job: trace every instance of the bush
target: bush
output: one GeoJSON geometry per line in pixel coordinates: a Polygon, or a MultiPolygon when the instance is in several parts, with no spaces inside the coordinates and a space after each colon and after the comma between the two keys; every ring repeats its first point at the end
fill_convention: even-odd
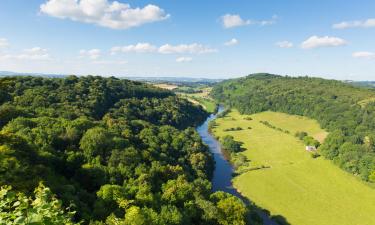
{"type": "Polygon", "coordinates": [[[313,158],[317,158],[320,157],[320,154],[316,152],[312,152],[314,153],[311,153],[311,157],[313,158]]]}
{"type": "Polygon", "coordinates": [[[229,128],[223,130],[225,131],[237,131],[242,130],[244,129],[240,127],[237,127],[233,128],[229,128]]]}
{"type": "Polygon", "coordinates": [[[320,142],[314,139],[313,137],[309,136],[305,136],[303,139],[304,144],[307,146],[315,146],[317,149],[320,145],[320,142]]]}
{"type": "Polygon", "coordinates": [[[243,149],[241,147],[243,143],[234,140],[233,136],[227,135],[228,136],[224,136],[222,140],[222,144],[223,148],[231,153],[234,153],[239,152],[243,149]]]}
{"type": "Polygon", "coordinates": [[[295,133],[295,136],[301,140],[303,140],[307,135],[308,137],[308,133],[303,131],[299,131],[295,133]]]}

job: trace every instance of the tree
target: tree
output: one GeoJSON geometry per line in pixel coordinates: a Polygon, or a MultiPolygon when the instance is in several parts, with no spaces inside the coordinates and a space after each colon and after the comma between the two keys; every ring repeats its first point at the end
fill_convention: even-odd
{"type": "Polygon", "coordinates": [[[80,142],[80,147],[83,151],[87,159],[91,160],[98,156],[102,159],[106,158],[110,153],[112,145],[112,137],[111,133],[107,130],[101,127],[96,127],[88,130],[86,132],[82,138],[80,142]]]}
{"type": "Polygon", "coordinates": [[[73,222],[74,211],[70,211],[70,208],[64,209],[60,200],[59,200],[52,194],[51,190],[40,183],[38,187],[34,190],[35,195],[32,199],[23,194],[12,191],[10,186],[2,186],[0,192],[0,224],[47,224],[56,225],[65,224],[69,225],[78,224],[73,222]]]}
{"type": "Polygon", "coordinates": [[[224,149],[230,152],[236,153],[241,151],[242,150],[241,145],[242,147],[242,143],[234,140],[233,136],[227,135],[223,137],[221,143],[223,145],[224,149]]]}
{"type": "Polygon", "coordinates": [[[215,193],[210,196],[210,197],[216,205],[218,209],[218,216],[217,220],[219,224],[226,225],[245,225],[246,223],[246,219],[247,209],[244,203],[239,199],[227,193],[221,192],[215,192],[215,193]]]}

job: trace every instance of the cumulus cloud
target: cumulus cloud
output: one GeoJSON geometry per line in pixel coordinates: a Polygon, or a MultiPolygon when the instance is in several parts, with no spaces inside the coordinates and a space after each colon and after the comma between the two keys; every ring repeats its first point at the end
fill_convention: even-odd
{"type": "Polygon", "coordinates": [[[247,25],[251,24],[251,21],[249,20],[245,20],[240,17],[240,15],[227,14],[223,16],[222,17],[222,23],[225,29],[226,28],[230,28],[247,25]]]}
{"type": "Polygon", "coordinates": [[[351,55],[355,58],[373,59],[375,59],[375,53],[373,52],[362,51],[360,52],[355,52],[351,55]]]}
{"type": "Polygon", "coordinates": [[[85,58],[86,57],[90,59],[94,60],[98,59],[101,55],[101,50],[97,49],[92,49],[90,50],[80,50],[80,52],[79,53],[81,58],[85,58]]]}
{"type": "Polygon", "coordinates": [[[99,0],[49,0],[40,6],[40,11],[45,14],[53,17],[88,23],[97,24],[97,25],[114,29],[126,29],[143,25],[143,24],[166,20],[170,15],[165,13],[163,9],[155,5],[149,4],[142,8],[133,8],[128,4],[121,3],[117,1],[99,0]]]}
{"type": "Polygon", "coordinates": [[[236,45],[240,42],[235,38],[232,38],[232,39],[224,43],[225,46],[231,46],[236,45]]]}
{"type": "Polygon", "coordinates": [[[274,15],[270,20],[261,20],[261,21],[245,19],[241,18],[241,16],[237,14],[227,14],[221,17],[223,27],[226,28],[232,28],[241,26],[252,25],[259,25],[263,26],[267,25],[271,25],[275,23],[276,23],[277,18],[278,17],[274,15]]]}
{"type": "Polygon", "coordinates": [[[155,52],[157,51],[157,47],[149,43],[138,43],[134,45],[120,46],[116,46],[111,49],[111,54],[115,54],[120,52],[125,53],[133,52],[136,53],[148,53],[155,52]]]}
{"type": "Polygon", "coordinates": [[[369,18],[371,19],[352,21],[346,21],[335,24],[333,26],[334,29],[339,29],[356,28],[366,28],[375,27],[375,18],[369,18]]]}
{"type": "Polygon", "coordinates": [[[315,36],[311,36],[311,37],[304,41],[301,45],[302,48],[305,49],[310,49],[322,47],[334,47],[346,45],[347,43],[345,40],[337,37],[331,37],[327,36],[321,37],[315,36]]]}
{"type": "Polygon", "coordinates": [[[9,46],[9,44],[8,40],[4,38],[0,38],[0,48],[3,48],[9,46]]]}
{"type": "Polygon", "coordinates": [[[191,62],[192,60],[192,58],[190,57],[178,57],[176,60],[176,62],[181,63],[187,62],[191,62]]]}
{"type": "Polygon", "coordinates": [[[288,41],[279,41],[281,42],[277,42],[276,45],[281,48],[291,48],[293,47],[293,43],[288,41]]]}
{"type": "Polygon", "coordinates": [[[217,50],[197,43],[192,43],[194,44],[187,44],[173,45],[167,44],[160,46],[159,50],[159,53],[164,54],[187,54],[185,53],[194,54],[201,54],[217,52],[217,50]]]}

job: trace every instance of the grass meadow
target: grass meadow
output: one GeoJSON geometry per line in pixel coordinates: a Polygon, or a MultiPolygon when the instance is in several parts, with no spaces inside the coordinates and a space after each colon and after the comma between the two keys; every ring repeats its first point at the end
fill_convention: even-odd
{"type": "Polygon", "coordinates": [[[238,141],[242,141],[246,150],[242,153],[251,161],[247,169],[264,166],[269,168],[248,171],[234,178],[233,183],[238,190],[257,205],[268,210],[273,215],[283,215],[291,225],[375,225],[375,189],[368,186],[352,175],[345,172],[324,157],[312,158],[302,142],[293,135],[298,131],[304,131],[322,142],[327,134],[316,121],[303,117],[274,112],[266,112],[250,115],[240,115],[235,109],[225,117],[216,120],[218,125],[213,131],[216,136],[232,135],[238,141]],[[264,125],[259,121],[267,121],[274,126],[290,133],[273,129],[264,125]],[[223,131],[232,127],[242,127],[244,130],[234,131],[223,131]],[[244,119],[250,116],[253,120],[244,119]]]}

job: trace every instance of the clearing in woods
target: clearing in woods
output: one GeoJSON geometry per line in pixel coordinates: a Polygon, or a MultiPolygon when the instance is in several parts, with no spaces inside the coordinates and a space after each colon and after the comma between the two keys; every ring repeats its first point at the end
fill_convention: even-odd
{"type": "Polygon", "coordinates": [[[244,119],[250,115],[242,115],[234,110],[225,117],[216,120],[218,125],[213,131],[215,136],[222,137],[226,135],[232,135],[235,140],[243,142],[246,149],[243,153],[250,161],[248,168],[253,168],[264,166],[269,168],[245,172],[233,179],[234,186],[245,196],[257,205],[270,211],[271,215],[283,215],[291,225],[375,225],[375,189],[368,186],[352,175],[345,172],[324,157],[312,158],[302,142],[293,135],[298,131],[304,131],[322,142],[328,133],[321,129],[318,123],[314,120],[303,117],[274,112],[265,112],[251,115],[252,120],[244,119]],[[267,121],[274,126],[290,132],[289,134],[266,126],[259,121],[267,121]],[[242,130],[234,131],[223,131],[232,127],[242,127],[242,130]]]}

